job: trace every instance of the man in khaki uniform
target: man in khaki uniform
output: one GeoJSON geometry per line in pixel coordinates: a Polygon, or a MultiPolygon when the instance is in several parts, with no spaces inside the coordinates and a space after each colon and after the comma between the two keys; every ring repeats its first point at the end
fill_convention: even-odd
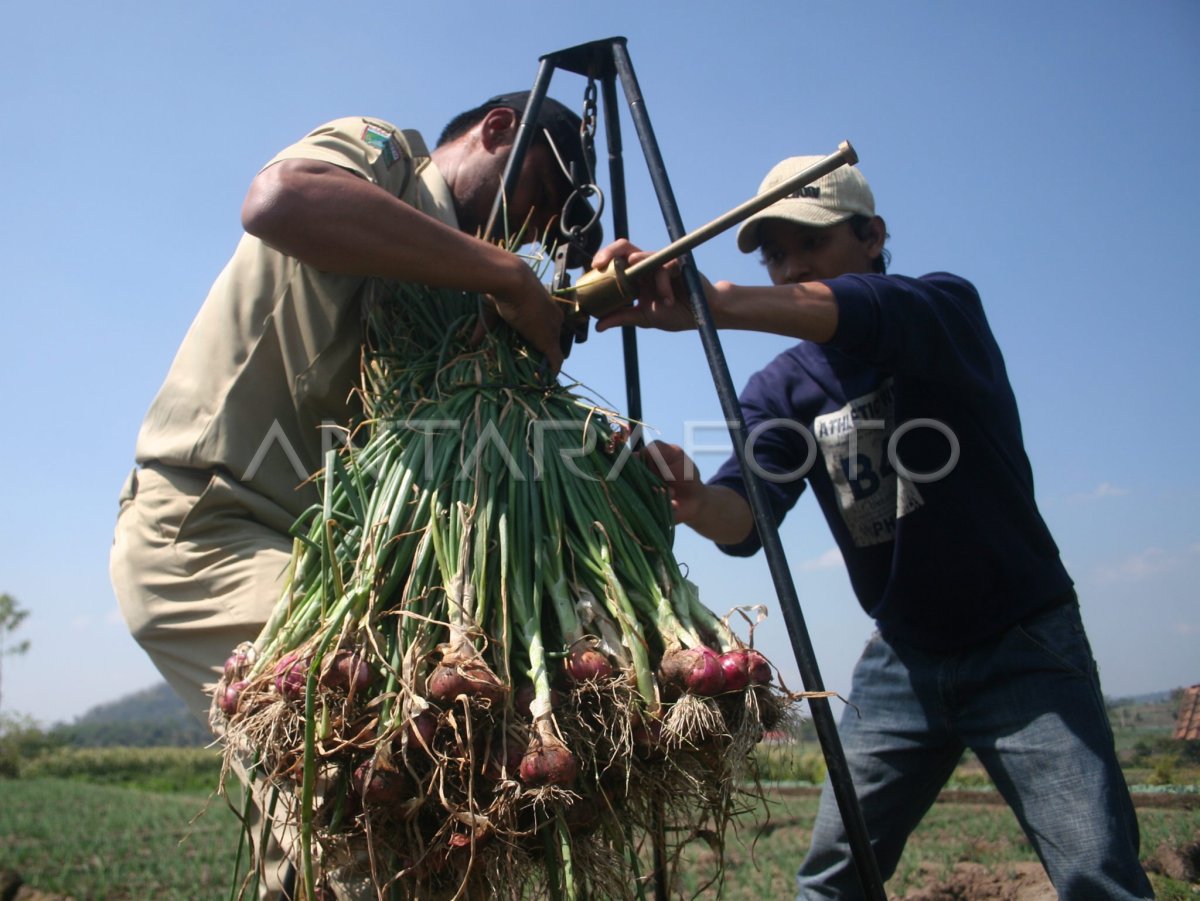
{"type": "MultiPolygon", "coordinates": [[[[528,97],[519,93],[496,97],[452,120],[431,153],[418,133],[370,118],[354,117],[329,122],[278,154],[253,179],[241,213],[246,233],[199,311],[143,424],[134,450],[137,465],[123,488],[111,559],[112,582],[131,633],[194,713],[207,721],[206,683],[215,682],[224,660],[238,643],[255,639],[279,597],[293,542],[287,532],[299,514],[317,500],[315,487],[305,483],[350,419],[360,353],[363,304],[396,280],[488,294],[497,312],[558,370],[562,314],[528,265],[512,253],[474,237],[486,224],[528,97]]],[[[593,162],[580,144],[580,118],[546,97],[515,190],[506,205],[513,230],[527,219],[535,231],[546,234],[571,189],[568,166],[588,179],[593,162]]]]}

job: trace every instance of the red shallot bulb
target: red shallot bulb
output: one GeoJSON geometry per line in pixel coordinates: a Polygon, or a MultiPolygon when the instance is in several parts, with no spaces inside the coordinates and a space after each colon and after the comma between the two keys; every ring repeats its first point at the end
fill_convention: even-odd
{"type": "Polygon", "coordinates": [[[577,763],[573,755],[561,742],[540,737],[534,737],[520,763],[520,777],[523,782],[531,786],[555,785],[560,786],[568,785],[574,782],[578,771],[577,763]]]}
{"type": "Polygon", "coordinates": [[[726,691],[740,691],[746,688],[750,682],[750,676],[746,651],[742,649],[733,649],[720,655],[719,660],[723,673],[726,691]]]}
{"type": "Polygon", "coordinates": [[[227,717],[231,717],[236,714],[241,695],[248,683],[245,681],[240,680],[225,686],[222,690],[218,701],[218,705],[221,710],[227,717]]]}
{"type": "Polygon", "coordinates": [[[358,766],[353,773],[352,780],[353,787],[365,806],[374,807],[392,807],[407,799],[411,793],[408,775],[400,770],[368,760],[358,766]]]}
{"type": "Polygon", "coordinates": [[[614,670],[612,665],[604,654],[594,648],[581,644],[577,644],[569,651],[565,664],[566,672],[574,682],[579,683],[604,679],[610,677],[614,670]]]}
{"type": "Polygon", "coordinates": [[[470,698],[496,703],[503,699],[506,689],[495,674],[483,662],[468,662],[456,665],[438,665],[430,675],[427,681],[427,689],[430,697],[445,703],[453,703],[458,696],[464,695],[470,698]]]}
{"type": "Polygon", "coordinates": [[[223,666],[223,672],[227,681],[232,682],[239,680],[245,673],[247,668],[252,662],[250,655],[244,650],[239,649],[234,651],[226,660],[223,666]]]}
{"type": "Polygon", "coordinates": [[[771,666],[765,657],[756,650],[751,649],[746,651],[747,669],[752,683],[758,685],[765,685],[770,684],[772,677],[771,666]]]}
{"type": "Polygon", "coordinates": [[[322,677],[322,683],[327,686],[344,690],[353,693],[359,693],[366,690],[373,678],[372,668],[360,653],[343,650],[339,650],[334,653],[332,660],[326,659],[327,668],[322,677]]]}
{"type": "Polygon", "coordinates": [[[669,651],[663,658],[661,666],[662,676],[669,682],[697,695],[706,696],[713,696],[721,693],[725,687],[724,675],[718,655],[712,649],[702,646],[690,649],[669,651]]]}
{"type": "Polygon", "coordinates": [[[280,659],[274,667],[276,691],[287,700],[296,700],[303,697],[306,689],[308,661],[300,658],[295,654],[289,653],[280,659]]]}
{"type": "MultiPolygon", "coordinates": [[[[536,695],[536,691],[532,683],[524,682],[517,688],[514,697],[514,708],[516,712],[525,716],[532,716],[531,708],[536,695]]],[[[565,702],[565,695],[557,689],[552,687],[550,691],[550,702],[552,710],[561,707],[565,702]]]]}
{"type": "Polygon", "coordinates": [[[526,749],[524,743],[514,736],[508,735],[494,738],[481,770],[483,777],[494,783],[506,778],[513,780],[521,770],[526,749]]]}
{"type": "Polygon", "coordinates": [[[434,738],[438,727],[438,718],[431,710],[425,710],[409,720],[407,725],[409,748],[419,748],[428,754],[432,751],[434,738]]]}

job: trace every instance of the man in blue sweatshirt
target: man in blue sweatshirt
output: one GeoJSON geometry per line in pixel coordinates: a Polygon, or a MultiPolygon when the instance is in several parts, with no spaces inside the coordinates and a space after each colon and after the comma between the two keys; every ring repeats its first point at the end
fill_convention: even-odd
{"type": "MultiPolygon", "coordinates": [[[[1153,893],[1138,860],[1139,828],[1113,745],[1097,674],[1071,581],[1034,499],[1033,478],[1005,365],[974,286],[956,275],[936,273],[914,278],[887,274],[886,229],[867,182],[856,168],[843,167],[754,215],[741,226],[736,240],[743,253],[759,250],[773,286],[704,285],[717,327],[763,331],[802,339],[752,377],[740,398],[755,461],[777,522],[810,487],[842,552],[857,599],[878,626],[857,665],[839,731],[882,874],[892,876],[909,835],[932,804],[966,749],[973,749],[1012,808],[1062,899],[1148,898],[1153,893]]],[[[760,548],[738,462],[732,456],[706,484],[680,448],[659,443],[655,449],[668,466],[674,515],[732,555],[749,556],[760,548]]],[[[837,806],[827,782],[799,882],[801,898],[856,898],[862,895],[837,806]]],[[[671,330],[695,328],[690,310],[666,271],[638,285],[639,301],[600,320],[599,330],[627,324],[671,330]]],[[[820,159],[794,156],[774,167],[760,186],[761,194],[820,159]]],[[[637,248],[620,241],[595,256],[597,269],[619,256],[637,262],[637,248]]]]}

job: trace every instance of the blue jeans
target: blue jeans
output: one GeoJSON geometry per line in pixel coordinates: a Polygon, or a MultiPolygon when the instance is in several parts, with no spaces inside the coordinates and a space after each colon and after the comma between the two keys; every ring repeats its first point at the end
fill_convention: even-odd
{"type": "MultiPolygon", "coordinates": [[[[1133,806],[1115,754],[1095,663],[1074,601],[1039,614],[989,642],[952,653],[927,653],[874,635],[855,668],[850,702],[842,714],[839,733],[883,879],[893,875],[907,839],[957,766],[965,747],[973,750],[1016,815],[1062,900],[1153,898],[1153,892],[1138,860],[1139,834],[1133,806]]],[[[827,780],[823,791],[810,850],[797,876],[801,899],[850,899],[863,897],[837,805],[827,780]]]]}

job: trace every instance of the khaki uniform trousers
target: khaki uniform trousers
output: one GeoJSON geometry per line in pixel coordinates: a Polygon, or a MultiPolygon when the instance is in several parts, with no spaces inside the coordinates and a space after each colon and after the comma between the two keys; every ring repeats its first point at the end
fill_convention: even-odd
{"type": "MultiPolygon", "coordinates": [[[[210,699],[205,690],[219,679],[224,661],[239,642],[255,640],[280,596],[293,542],[286,532],[292,517],[272,502],[247,491],[227,476],[151,465],[132,472],[123,490],[110,560],[110,574],[117,600],[132,635],[192,713],[207,725],[210,699]],[[260,517],[274,525],[283,524],[283,531],[264,524],[260,517]]],[[[263,897],[277,897],[289,864],[284,848],[291,845],[289,834],[276,828],[274,838],[260,858],[265,866],[260,883],[263,897]]],[[[257,844],[262,814],[257,809],[252,813],[251,834],[257,844]]],[[[237,776],[247,782],[244,769],[237,776]]],[[[256,809],[264,806],[256,796],[256,809]]]]}

